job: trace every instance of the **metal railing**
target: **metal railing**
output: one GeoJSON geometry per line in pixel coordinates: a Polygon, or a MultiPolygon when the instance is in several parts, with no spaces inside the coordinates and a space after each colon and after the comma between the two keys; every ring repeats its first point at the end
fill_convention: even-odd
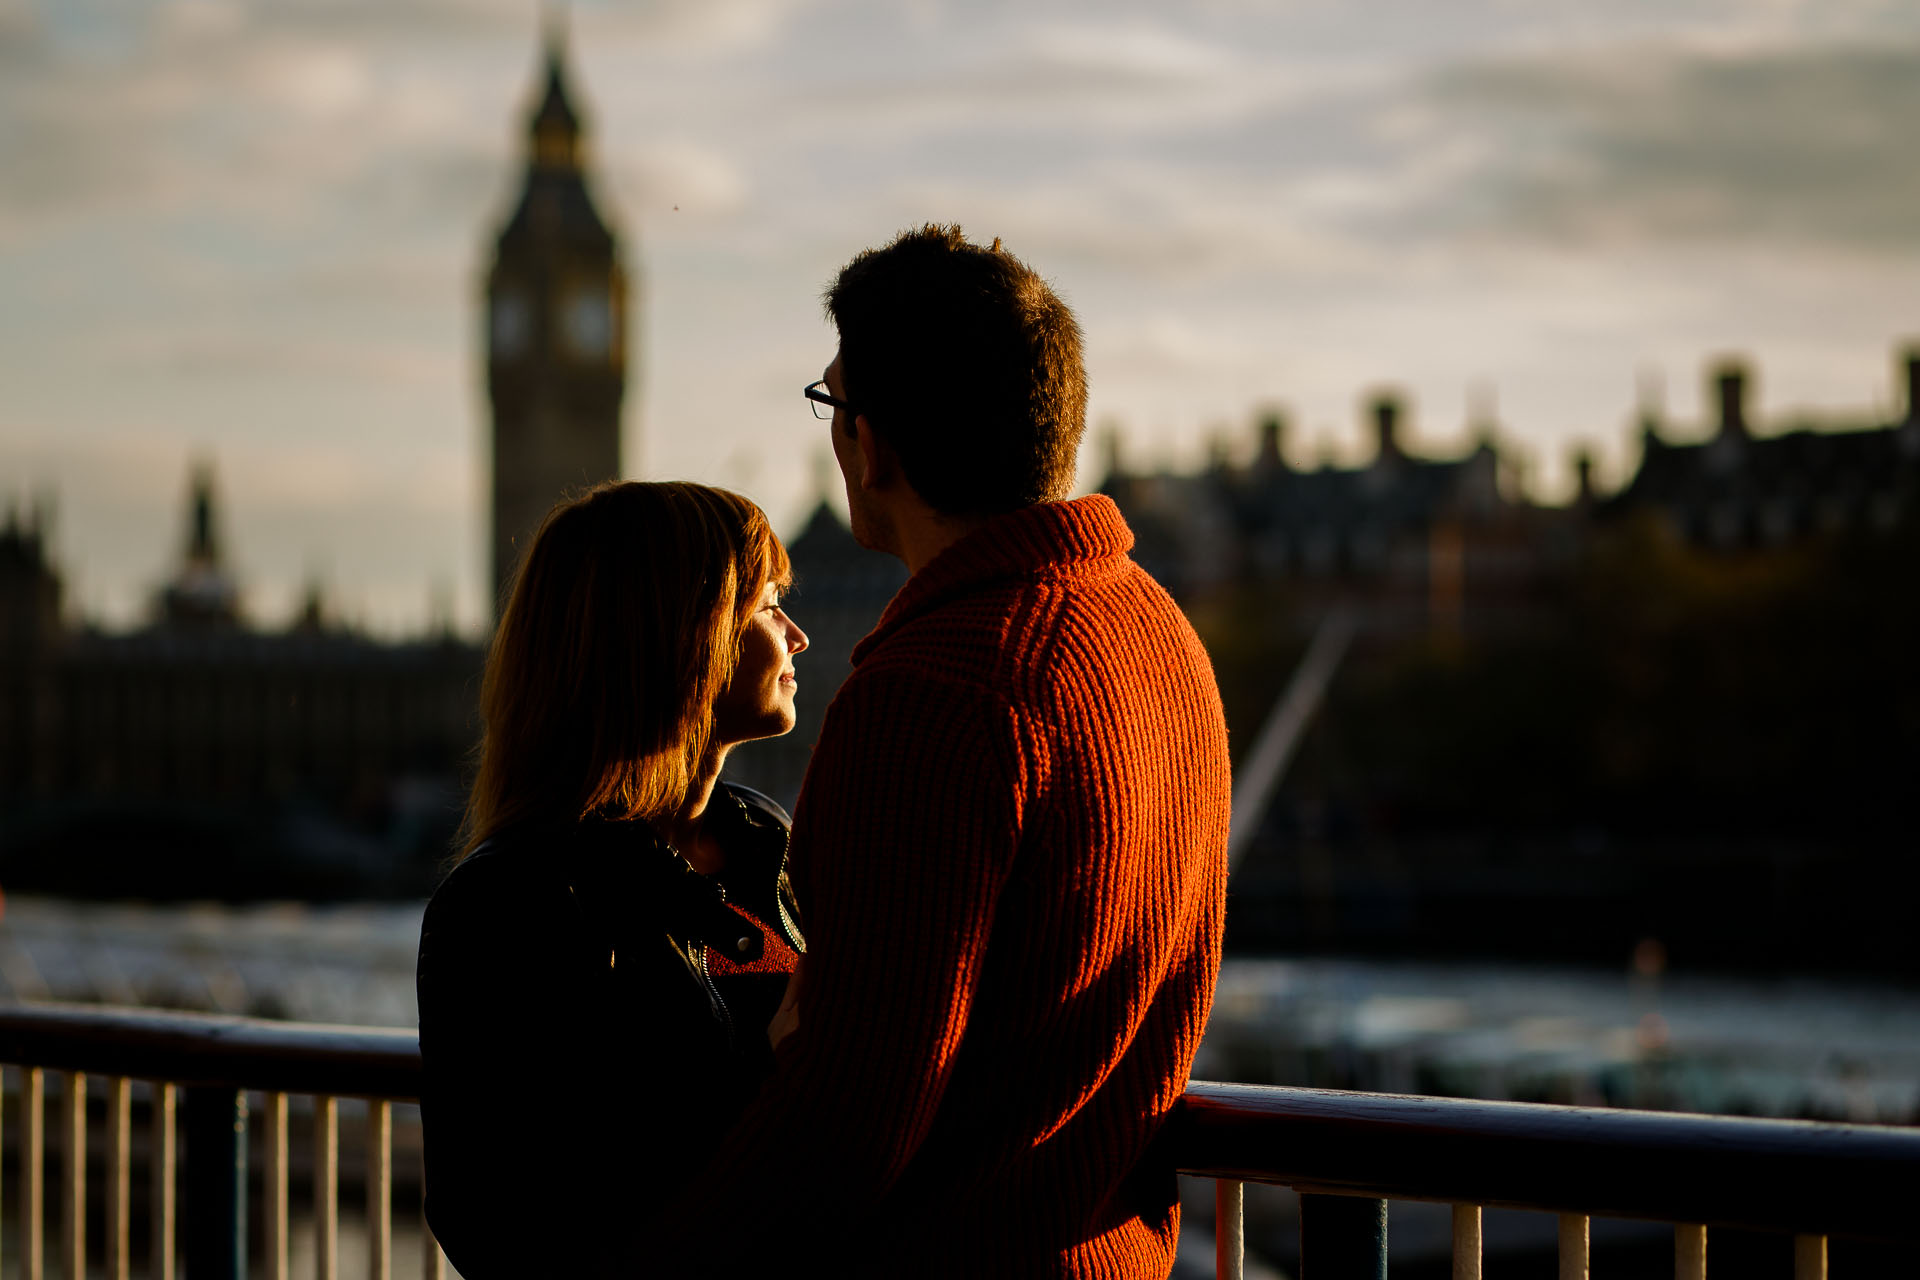
{"type": "MultiPolygon", "coordinates": [[[[1187,1174],[1216,1180],[1218,1276],[1242,1275],[1244,1182],[1278,1184],[1300,1191],[1302,1280],[1386,1276],[1388,1199],[1451,1203],[1454,1280],[1479,1280],[1482,1210],[1493,1206],[1558,1213],[1560,1280],[1587,1280],[1591,1216],[1647,1219],[1674,1223],[1676,1280],[1704,1280],[1710,1227],[1793,1233],[1796,1280],[1824,1280],[1830,1234],[1920,1244],[1920,1130],[1194,1082],[1164,1129],[1155,1155],[1187,1174]]],[[[376,1280],[392,1275],[392,1104],[417,1099],[422,1071],[415,1033],[80,1006],[0,1007],[0,1062],[17,1066],[20,1275],[35,1280],[43,1275],[45,1072],[63,1073],[58,1125],[62,1152],[60,1249],[66,1277],[87,1275],[89,1076],[105,1075],[105,1275],[130,1276],[132,1104],[135,1082],[144,1082],[149,1118],[151,1277],[172,1280],[181,1260],[194,1280],[221,1280],[246,1274],[248,1093],[262,1096],[265,1272],[274,1280],[288,1276],[289,1095],[312,1095],[315,1249],[320,1280],[335,1280],[338,1268],[338,1100],[367,1099],[368,1274],[376,1280]],[[184,1153],[175,1134],[178,1110],[186,1112],[184,1153]]],[[[423,1271],[434,1280],[446,1276],[446,1260],[422,1221],[423,1271]]]]}
{"type": "MultiPolygon", "coordinates": [[[[366,1100],[367,1276],[387,1280],[392,1276],[393,1104],[418,1100],[421,1071],[417,1035],[411,1031],[280,1023],[255,1019],[82,1006],[32,1005],[0,1008],[0,1062],[17,1067],[17,1255],[22,1280],[40,1280],[44,1272],[46,1074],[60,1076],[58,1123],[61,1271],[70,1280],[88,1276],[88,1126],[93,1077],[104,1077],[106,1136],[103,1155],[105,1276],[117,1280],[131,1276],[133,1104],[137,1085],[147,1112],[149,1277],[173,1280],[180,1262],[193,1280],[236,1280],[248,1272],[247,1221],[249,1094],[257,1096],[263,1156],[261,1213],[265,1274],[272,1280],[289,1277],[290,1096],[312,1096],[311,1158],[316,1271],[320,1280],[336,1280],[340,1268],[340,1101],[366,1100]]],[[[444,1280],[447,1262],[422,1219],[422,1273],[429,1280],[444,1280]]]]}
{"type": "Polygon", "coordinates": [[[1560,1280],[1587,1280],[1591,1216],[1674,1223],[1676,1280],[1704,1280],[1710,1226],[1793,1234],[1796,1280],[1825,1280],[1828,1235],[1920,1244],[1920,1130],[1911,1129],[1194,1082],[1163,1136],[1165,1154],[1183,1173],[1217,1179],[1217,1275],[1240,1280],[1242,1264],[1242,1182],[1281,1184],[1301,1193],[1301,1272],[1305,1280],[1386,1275],[1387,1200],[1451,1203],[1454,1280],[1480,1278],[1482,1209],[1490,1207],[1557,1212],[1560,1280]]]}

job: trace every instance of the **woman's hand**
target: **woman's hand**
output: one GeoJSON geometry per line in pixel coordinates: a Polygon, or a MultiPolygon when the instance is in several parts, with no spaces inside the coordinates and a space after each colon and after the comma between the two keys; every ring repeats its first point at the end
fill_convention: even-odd
{"type": "Polygon", "coordinates": [[[795,1031],[799,1025],[798,1004],[806,956],[802,955],[798,959],[784,992],[781,1003],[768,1026],[767,1034],[770,1045],[776,1049],[784,1039],[795,1031]]]}

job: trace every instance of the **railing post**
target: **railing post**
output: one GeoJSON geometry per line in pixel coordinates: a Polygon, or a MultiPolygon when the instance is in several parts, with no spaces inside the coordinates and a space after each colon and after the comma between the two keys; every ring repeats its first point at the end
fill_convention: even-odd
{"type": "Polygon", "coordinates": [[[1706,1280],[1706,1262],[1707,1228],[1700,1224],[1678,1224],[1674,1227],[1675,1239],[1675,1280],[1706,1280]]]}
{"type": "Polygon", "coordinates": [[[107,1198],[105,1232],[105,1269],[109,1280],[126,1280],[131,1274],[131,1221],[130,1202],[131,1180],[131,1080],[124,1076],[114,1076],[108,1086],[107,1198]]]}
{"type": "Polygon", "coordinates": [[[68,1280],[86,1280],[86,1191],[87,1099],[86,1074],[71,1070],[65,1073],[63,1097],[63,1153],[65,1161],[62,1194],[62,1245],[63,1271],[68,1280]]]}
{"type": "Polygon", "coordinates": [[[371,1099],[368,1103],[367,1175],[366,1180],[369,1259],[368,1273],[371,1280],[391,1280],[391,1208],[392,1192],[391,1125],[392,1103],[384,1099],[371,1099]]]}
{"type": "Polygon", "coordinates": [[[1558,1220],[1558,1280],[1590,1280],[1590,1222],[1588,1216],[1580,1214],[1561,1213],[1558,1220]]]}
{"type": "Polygon", "coordinates": [[[1827,1258],[1827,1240],[1826,1236],[1800,1235],[1795,1238],[1795,1261],[1794,1280],[1827,1280],[1828,1275],[1827,1258]]]}
{"type": "Polygon", "coordinates": [[[22,1183],[17,1206],[20,1217],[19,1254],[22,1280],[42,1280],[44,1268],[44,1074],[40,1067],[23,1067],[20,1099],[21,1131],[19,1146],[22,1183]]]}
{"type": "Polygon", "coordinates": [[[185,1089],[183,1228],[186,1273],[191,1280],[244,1280],[246,1269],[247,1102],[245,1092],[228,1087],[192,1087],[185,1089]]]}
{"type": "Polygon", "coordinates": [[[317,1280],[338,1280],[338,1099],[330,1094],[315,1098],[314,1205],[317,1280]]]}
{"type": "Polygon", "coordinates": [[[1216,1280],[1244,1280],[1244,1184],[1238,1180],[1218,1179],[1216,1185],[1215,1223],[1216,1247],[1216,1280]]]}
{"type": "Polygon", "coordinates": [[[265,1119],[262,1223],[264,1238],[265,1264],[268,1280],[289,1280],[289,1109],[287,1093],[269,1090],[263,1099],[265,1119]]]}
{"type": "Polygon", "coordinates": [[[1483,1218],[1481,1205],[1455,1204],[1452,1208],[1452,1280],[1482,1280],[1483,1258],[1482,1228],[1483,1218]]]}
{"type": "Polygon", "coordinates": [[[1385,1200],[1321,1194],[1300,1195],[1301,1250],[1301,1280],[1387,1280],[1387,1204],[1385,1200]]]}
{"type": "Polygon", "coordinates": [[[177,1118],[179,1087],[171,1082],[157,1081],[152,1084],[152,1154],[150,1159],[151,1197],[151,1260],[149,1272],[150,1280],[174,1280],[176,1272],[177,1186],[176,1180],[178,1147],[177,1118]]]}

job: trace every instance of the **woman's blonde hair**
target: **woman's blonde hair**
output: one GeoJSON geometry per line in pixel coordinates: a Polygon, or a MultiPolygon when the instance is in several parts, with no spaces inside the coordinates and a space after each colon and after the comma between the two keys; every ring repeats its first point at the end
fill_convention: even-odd
{"type": "Polygon", "coordinates": [[[595,813],[618,819],[657,819],[678,809],[710,746],[713,704],[733,675],[743,628],[770,582],[784,588],[792,577],[788,557],[758,506],[736,493],[688,482],[607,483],[550,510],[520,563],[490,647],[481,693],[483,733],[460,839],[461,857],[503,829],[526,822],[572,820],[595,813]]]}

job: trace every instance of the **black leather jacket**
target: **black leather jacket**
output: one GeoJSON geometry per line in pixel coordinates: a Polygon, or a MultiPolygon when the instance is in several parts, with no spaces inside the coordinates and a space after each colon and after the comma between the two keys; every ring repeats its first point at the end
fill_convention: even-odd
{"type": "Polygon", "coordinates": [[[719,785],[705,819],[727,853],[726,870],[716,879],[697,874],[642,823],[589,822],[505,832],[457,865],[432,897],[423,923],[417,979],[424,1081],[422,1104],[429,1221],[453,1264],[466,1279],[599,1274],[609,1269],[606,1248],[626,1240],[699,1167],[751,1098],[771,1063],[764,1030],[781,997],[790,955],[804,949],[785,869],[787,814],[750,789],[719,785]]]}

